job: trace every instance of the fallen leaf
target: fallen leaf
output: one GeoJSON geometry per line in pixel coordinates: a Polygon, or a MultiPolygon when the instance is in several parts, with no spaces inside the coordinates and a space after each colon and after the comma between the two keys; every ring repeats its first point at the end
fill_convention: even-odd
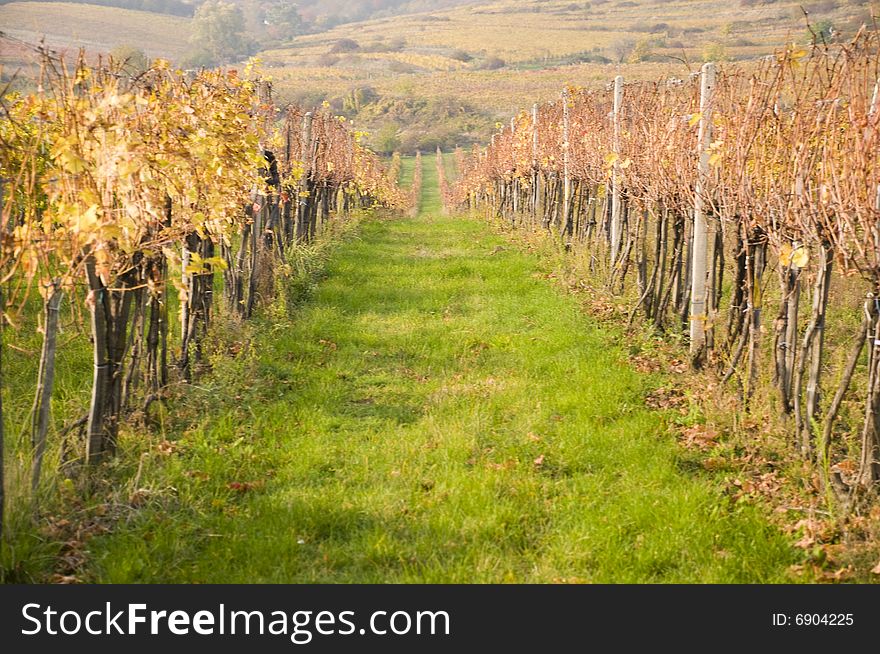
{"type": "Polygon", "coordinates": [[[179,448],[178,448],[177,444],[168,440],[161,440],[157,446],[157,451],[164,456],[168,456],[177,452],[179,448]]]}
{"type": "Polygon", "coordinates": [[[807,549],[813,546],[816,542],[815,538],[811,534],[807,534],[795,543],[794,546],[803,549],[807,549]]]}
{"type": "Polygon", "coordinates": [[[261,488],[264,486],[264,482],[260,481],[256,481],[252,482],[230,482],[227,486],[229,489],[237,492],[243,493],[261,488]]]}
{"type": "Polygon", "coordinates": [[[81,579],[74,575],[70,575],[54,574],[51,579],[52,583],[65,585],[72,584],[76,584],[81,583],[81,579]]]}
{"type": "MultiPolygon", "coordinates": [[[[718,431],[706,425],[698,424],[681,430],[681,438],[683,443],[686,447],[702,449],[709,449],[715,446],[719,437],[718,431]]],[[[742,486],[738,479],[733,485],[742,486]]]]}

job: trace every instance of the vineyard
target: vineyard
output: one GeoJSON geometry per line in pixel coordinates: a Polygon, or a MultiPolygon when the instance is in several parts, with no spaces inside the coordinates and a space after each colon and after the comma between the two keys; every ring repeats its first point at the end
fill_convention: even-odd
{"type": "Polygon", "coordinates": [[[346,217],[376,207],[402,207],[406,200],[377,158],[359,144],[357,135],[332,114],[272,105],[271,86],[253,71],[203,72],[188,77],[160,60],[134,80],[116,74],[114,63],[92,68],[80,60],[73,68],[47,56],[37,92],[6,96],[1,123],[4,237],[2,268],[9,328],[37,327],[42,339],[26,442],[13,442],[11,469],[28,468],[30,473],[13,475],[9,505],[44,495],[42,471],[47,458],[67,474],[84,465],[93,466],[115,455],[120,425],[136,413],[147,426],[172,387],[192,380],[207,364],[202,345],[217,310],[238,320],[249,320],[258,305],[269,305],[305,249],[346,217]],[[86,315],[93,362],[91,398],[81,417],[59,429],[53,428],[50,414],[63,305],[76,325],[86,315]],[[38,305],[40,318],[35,325],[30,314],[38,305]],[[19,488],[26,476],[29,492],[19,488]]]}
{"type": "Polygon", "coordinates": [[[877,34],[866,31],[845,47],[790,48],[751,67],[726,67],[717,72],[713,63],[687,78],[626,85],[620,76],[604,91],[565,90],[561,99],[519,115],[483,149],[461,159],[454,202],[499,218],[509,227],[549,230],[584,264],[588,274],[611,292],[630,298],[629,325],[639,316],[659,333],[689,338],[692,366],[712,368],[747,410],[757,395],[775,395],[771,411],[789,416],[790,441],[821,475],[823,492],[837,504],[854,509],[873,495],[880,471],[880,366],[875,344],[880,343],[880,245],[876,228],[880,202],[877,34]]]}
{"type": "MultiPolygon", "coordinates": [[[[4,77],[0,118],[0,581],[18,583],[365,583],[742,583],[876,581],[880,548],[880,33],[864,27],[826,37],[819,31],[758,58],[759,45],[738,45],[742,59],[690,64],[685,48],[675,77],[643,60],[595,69],[584,79],[561,67],[517,83],[546,99],[546,85],[567,78],[556,98],[503,118],[487,144],[443,150],[450,137],[472,145],[489,117],[456,98],[428,103],[429,88],[392,102],[374,88],[347,87],[340,107],[297,85],[296,74],[251,60],[234,67],[184,71],[160,58],[135,71],[109,56],[82,51],[75,60],[15,38],[16,49],[33,55],[35,78],[4,77]],[[422,141],[406,141],[416,114],[441,118],[422,141]],[[384,122],[379,136],[363,131],[365,118],[384,122]]],[[[385,60],[476,80],[493,74],[465,52],[481,17],[524,68],[572,54],[584,22],[610,47],[646,9],[639,3],[589,7],[534,2],[535,23],[548,34],[566,33],[553,52],[511,41],[529,32],[523,6],[502,2],[365,22],[374,45],[347,44],[350,27],[331,27],[271,53],[312,64],[329,47],[373,65],[385,60]],[[404,31],[417,47],[383,48],[385,29],[404,31]]],[[[670,2],[675,29],[692,29],[688,10],[670,2]]]]}

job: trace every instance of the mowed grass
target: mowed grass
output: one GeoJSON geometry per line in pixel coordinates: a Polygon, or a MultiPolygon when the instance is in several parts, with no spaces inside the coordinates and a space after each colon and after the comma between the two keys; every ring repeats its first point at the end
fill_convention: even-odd
{"type": "Polygon", "coordinates": [[[401,158],[401,171],[398,183],[401,188],[409,190],[412,185],[415,168],[415,156],[405,156],[401,158]]]}
{"type": "Polygon", "coordinates": [[[422,172],[423,178],[419,208],[420,215],[424,217],[435,217],[442,209],[442,200],[440,192],[434,153],[422,154],[422,172]]]}
{"type": "Polygon", "coordinates": [[[509,248],[483,224],[459,217],[440,218],[434,166],[425,161],[422,212],[418,218],[367,221],[359,236],[340,244],[315,295],[290,318],[264,325],[253,362],[227,376],[224,398],[214,380],[204,381],[209,411],[189,431],[168,436],[175,443],[160,467],[146,467],[144,505],[89,544],[92,581],[115,582],[772,582],[787,580],[786,569],[796,558],[783,536],[765,522],[758,508],[728,501],[711,475],[684,472],[675,440],[665,432],[663,415],[644,408],[643,397],[653,382],[624,365],[619,334],[604,333],[544,277],[538,259],[509,248]]]}

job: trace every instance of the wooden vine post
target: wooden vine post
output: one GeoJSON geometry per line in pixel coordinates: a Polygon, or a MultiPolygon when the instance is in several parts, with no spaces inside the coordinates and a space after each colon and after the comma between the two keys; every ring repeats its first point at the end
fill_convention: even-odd
{"type": "Polygon", "coordinates": [[[532,109],[531,117],[532,139],[532,220],[533,224],[537,224],[538,212],[538,208],[540,201],[540,181],[541,177],[538,158],[539,149],[538,122],[538,104],[534,103],[532,109]]]}
{"type": "MultiPolygon", "coordinates": [[[[492,193],[492,216],[499,216],[499,211],[497,193],[497,184],[498,183],[494,184],[494,189],[492,193]]],[[[489,152],[490,150],[494,151],[495,147],[496,138],[496,134],[493,134],[490,141],[490,148],[487,149],[486,154],[486,158],[488,161],[489,152]]]]}
{"type": "Polygon", "coordinates": [[[570,236],[571,210],[570,146],[570,95],[568,89],[565,89],[562,94],[563,112],[563,141],[562,145],[563,159],[563,198],[561,222],[563,236],[570,236]]]}
{"type": "MultiPolygon", "coordinates": [[[[519,180],[515,175],[510,183],[511,193],[511,201],[512,221],[515,221],[519,211],[519,180]]],[[[516,117],[511,117],[510,123],[511,135],[512,140],[516,133],[516,117]]]]}
{"type": "Polygon", "coordinates": [[[36,492],[39,485],[41,470],[46,444],[46,439],[49,427],[51,399],[54,385],[55,366],[60,307],[63,295],[58,279],[51,282],[46,290],[46,299],[44,303],[44,336],[38,373],[37,389],[32,414],[32,444],[34,451],[34,458],[32,472],[32,492],[36,492]]]}
{"type": "Polygon", "coordinates": [[[308,237],[308,231],[309,209],[311,202],[312,187],[311,182],[311,149],[313,116],[311,112],[307,112],[303,118],[302,141],[300,156],[303,168],[297,204],[298,208],[296,236],[298,241],[305,241],[308,237]]]}
{"type": "Polygon", "coordinates": [[[620,115],[623,98],[623,88],[624,80],[623,76],[619,75],[614,79],[613,112],[612,116],[613,126],[613,146],[616,157],[612,167],[612,205],[610,233],[610,260],[612,271],[617,262],[620,245],[621,235],[622,209],[619,174],[620,134],[620,115]]]}
{"type": "Polygon", "coordinates": [[[712,129],[711,103],[715,82],[715,64],[710,62],[703,65],[701,77],[699,130],[698,135],[699,158],[697,179],[695,188],[692,257],[690,324],[690,352],[693,365],[698,368],[701,364],[705,346],[707,270],[707,250],[708,234],[706,210],[703,195],[709,175],[709,147],[712,129]]]}
{"type": "Polygon", "coordinates": [[[90,288],[87,303],[90,309],[91,327],[93,341],[93,373],[92,392],[87,429],[86,458],[89,463],[98,463],[103,458],[105,441],[105,428],[104,421],[109,371],[110,366],[106,332],[107,310],[105,297],[107,291],[96,272],[94,259],[91,255],[85,264],[90,288]]]}

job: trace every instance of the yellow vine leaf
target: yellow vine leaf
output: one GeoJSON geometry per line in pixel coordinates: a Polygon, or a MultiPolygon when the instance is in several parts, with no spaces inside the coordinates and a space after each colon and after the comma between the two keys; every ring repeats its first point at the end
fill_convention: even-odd
{"type": "Polygon", "coordinates": [[[804,246],[800,245],[793,246],[787,243],[781,246],[780,251],[780,263],[784,266],[790,266],[797,269],[802,269],[809,263],[809,252],[804,246]]]}
{"type": "Polygon", "coordinates": [[[212,266],[217,269],[222,270],[226,270],[228,266],[226,261],[222,257],[218,256],[215,256],[204,259],[203,263],[212,266]]]}
{"type": "Polygon", "coordinates": [[[97,205],[93,204],[85,211],[78,214],[74,224],[74,231],[81,233],[88,233],[93,231],[97,227],[99,222],[97,205]]]}
{"type": "Polygon", "coordinates": [[[798,268],[804,268],[808,263],[809,259],[809,255],[808,251],[805,247],[801,246],[796,248],[792,256],[792,263],[798,268]]]}
{"type": "Polygon", "coordinates": [[[790,244],[786,243],[781,246],[779,254],[780,262],[783,266],[789,266],[791,262],[792,248],[790,244]]]}
{"type": "Polygon", "coordinates": [[[64,150],[58,154],[58,160],[64,170],[69,173],[74,174],[78,174],[84,171],[86,167],[86,162],[74,152],[71,150],[64,150]]]}

